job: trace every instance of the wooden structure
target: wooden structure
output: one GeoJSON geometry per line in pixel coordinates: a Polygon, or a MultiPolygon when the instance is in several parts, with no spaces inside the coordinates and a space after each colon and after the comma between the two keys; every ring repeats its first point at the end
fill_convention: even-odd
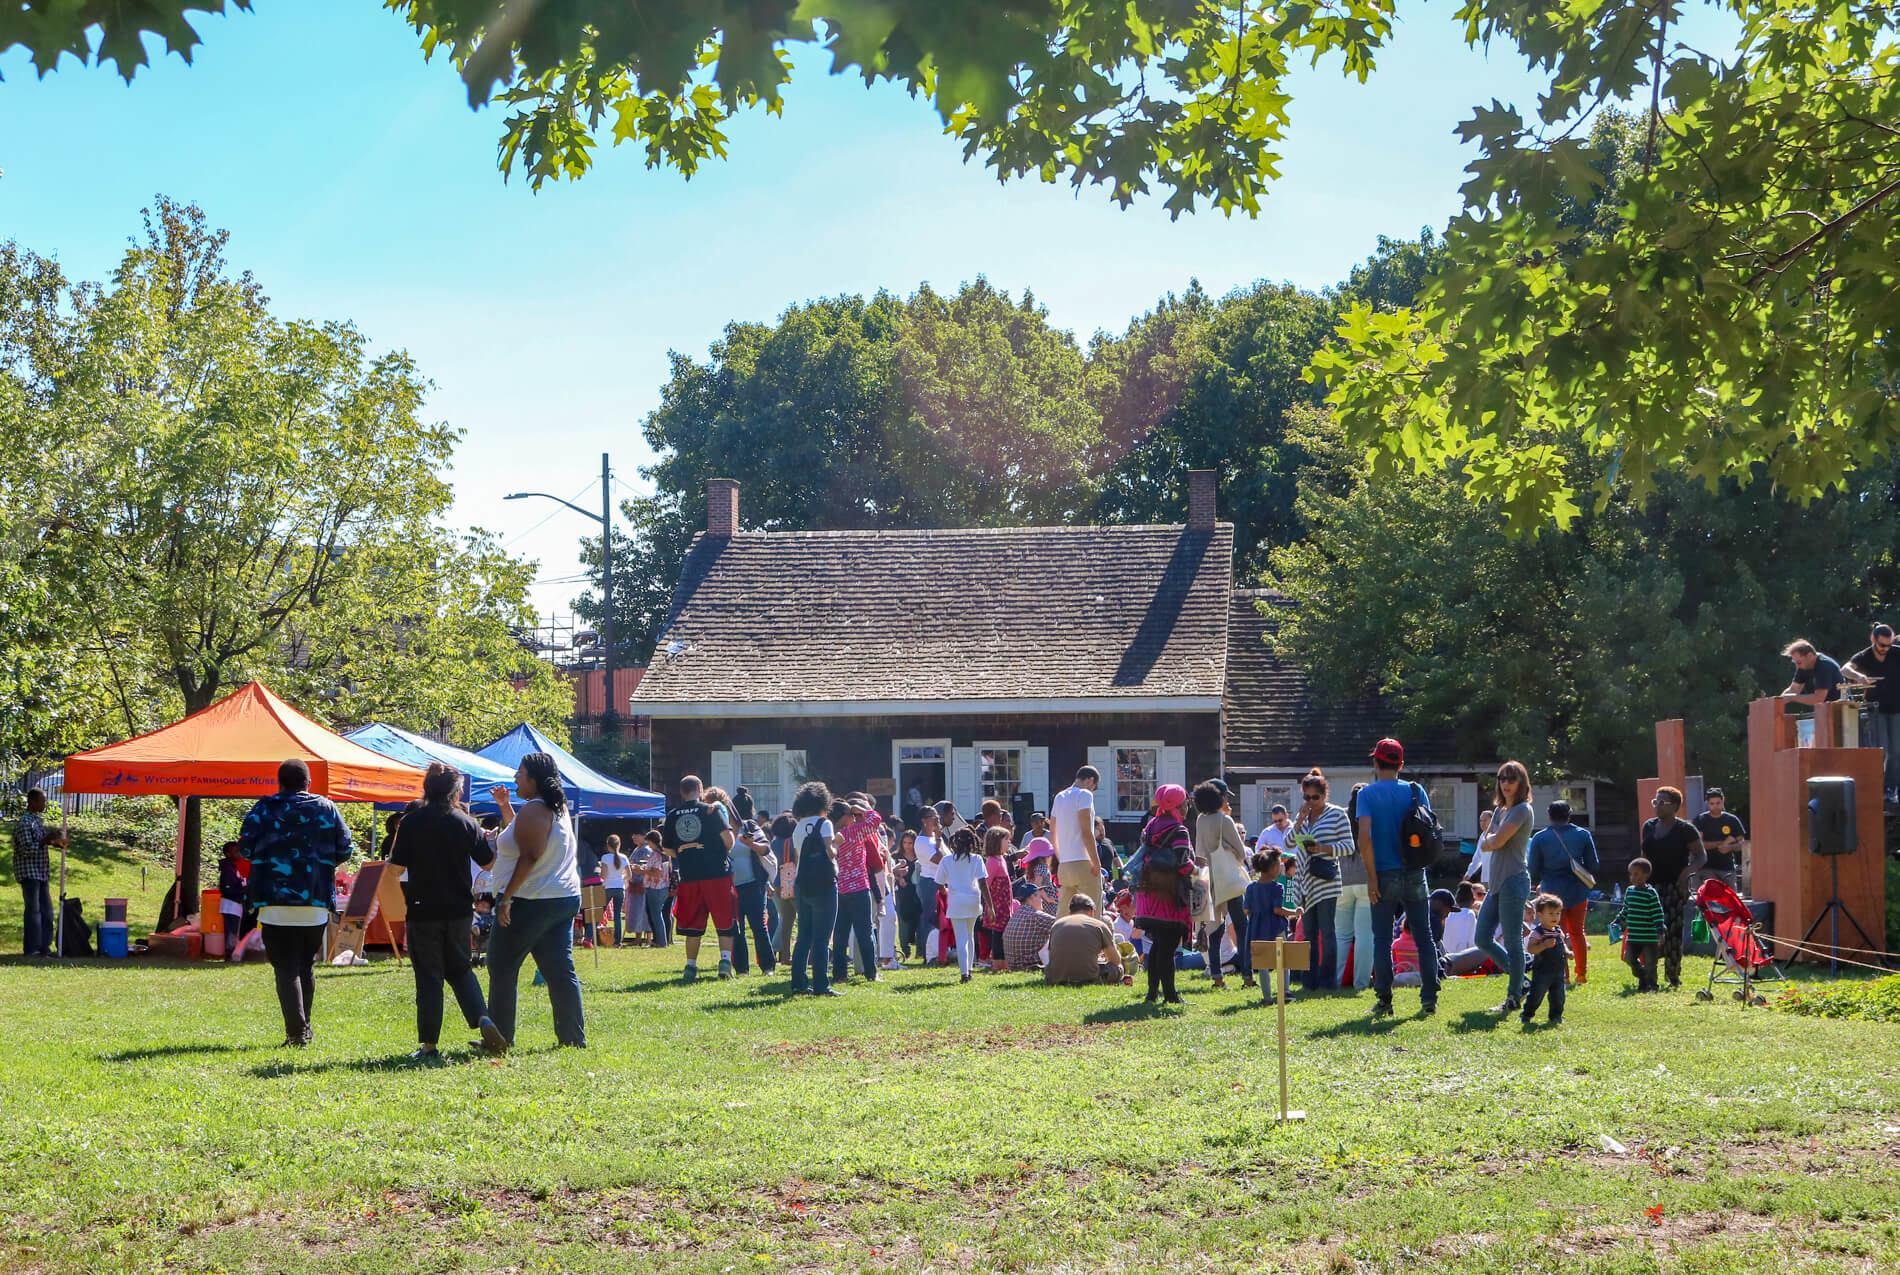
{"type": "MultiPolygon", "coordinates": [[[[1776,939],[1798,941],[1820,917],[1832,895],[1830,859],[1809,853],[1808,780],[1815,776],[1844,776],[1855,780],[1858,843],[1852,853],[1838,857],[1840,899],[1852,917],[1880,944],[1884,943],[1885,907],[1885,828],[1882,805],[1882,752],[1842,742],[1857,739],[1857,705],[1844,701],[1816,706],[1813,747],[1798,746],[1798,722],[1785,711],[1790,701],[1776,696],[1753,700],[1749,709],[1750,805],[1753,857],[1752,895],[1774,902],[1776,939]]],[[[1859,946],[1859,937],[1844,925],[1840,943],[1859,946]]],[[[1828,952],[1825,927],[1808,946],[1828,952]]],[[[1837,954],[1846,959],[1871,959],[1844,946],[1837,954]]]]}
{"type": "Polygon", "coordinates": [[[1311,946],[1304,940],[1289,941],[1284,937],[1271,941],[1255,941],[1250,945],[1254,971],[1280,972],[1274,995],[1277,1008],[1277,1036],[1279,1095],[1280,1103],[1278,1119],[1282,1123],[1305,1120],[1305,1111],[1289,1109],[1285,1007],[1286,1001],[1286,972],[1310,970],[1311,946]]]}
{"type": "Polygon", "coordinates": [[[326,961],[346,950],[361,955],[370,943],[387,944],[400,960],[402,934],[398,929],[406,919],[406,901],[401,892],[399,871],[386,862],[372,861],[362,865],[352,883],[341,917],[332,923],[326,948],[326,961]]]}

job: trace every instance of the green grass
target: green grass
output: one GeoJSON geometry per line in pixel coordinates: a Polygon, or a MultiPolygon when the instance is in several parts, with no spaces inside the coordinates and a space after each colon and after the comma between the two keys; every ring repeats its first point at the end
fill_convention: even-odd
{"type": "MultiPolygon", "coordinates": [[[[1271,1011],[1184,974],[1185,1009],[1148,1011],[1125,989],[1047,989],[1031,981],[910,970],[836,1001],[784,1000],[782,978],[677,985],[678,951],[581,954],[591,1049],[555,1052],[544,995],[524,987],[520,1051],[496,1063],[456,1049],[444,1069],[411,1069],[412,981],[395,963],[319,973],[316,1046],[283,1052],[267,969],[126,962],[52,966],[0,962],[0,1270],[406,1272],[424,1271],[1139,1270],[1520,1272],[1529,1267],[1614,1272],[1890,1271],[1900,1267],[1900,1026],[1788,1015],[1676,996],[1636,997],[1603,943],[1563,1028],[1526,1030],[1483,1011],[1501,995],[1496,981],[1455,981],[1434,1020],[1411,1018],[1417,994],[1400,990],[1397,1020],[1369,1022],[1369,998],[1317,998],[1289,1008],[1293,1094],[1304,1124],[1276,1125],[1271,1011]]],[[[131,858],[100,852],[96,881],[122,880],[131,858]]],[[[17,934],[18,895],[6,895],[0,922],[17,934]]]]}

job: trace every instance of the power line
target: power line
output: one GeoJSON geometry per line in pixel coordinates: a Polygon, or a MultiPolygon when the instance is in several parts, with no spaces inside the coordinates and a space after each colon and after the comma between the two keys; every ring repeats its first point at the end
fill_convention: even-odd
{"type": "MultiPolygon", "coordinates": [[[[558,508],[542,519],[516,535],[503,542],[501,547],[506,550],[539,529],[563,511],[558,508]]],[[[595,487],[595,482],[590,480],[569,496],[568,500],[577,500],[595,487]]]]}

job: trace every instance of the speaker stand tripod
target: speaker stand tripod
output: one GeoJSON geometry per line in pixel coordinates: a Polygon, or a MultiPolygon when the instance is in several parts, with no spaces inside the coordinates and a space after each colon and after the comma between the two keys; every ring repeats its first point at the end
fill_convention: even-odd
{"type": "Polygon", "coordinates": [[[1831,875],[1831,897],[1803,937],[1803,946],[1807,945],[1824,920],[1830,922],[1830,976],[1838,976],[1839,968],[1838,956],[1841,918],[1845,917],[1859,935],[1867,952],[1880,950],[1844,904],[1839,894],[1838,866],[1839,856],[1829,855],[1831,875]]]}

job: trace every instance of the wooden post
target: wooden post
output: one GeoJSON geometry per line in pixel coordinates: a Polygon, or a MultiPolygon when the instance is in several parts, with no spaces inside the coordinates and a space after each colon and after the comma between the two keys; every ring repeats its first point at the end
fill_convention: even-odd
{"type": "Polygon", "coordinates": [[[1283,936],[1271,941],[1254,941],[1250,947],[1255,972],[1266,970],[1270,976],[1277,974],[1279,978],[1273,993],[1277,1011],[1277,1039],[1280,1105],[1278,1118],[1280,1122],[1302,1121],[1305,1117],[1304,1110],[1290,1110],[1287,1070],[1287,1045],[1285,1011],[1286,998],[1286,972],[1311,969],[1311,949],[1306,941],[1296,941],[1290,948],[1283,936]]]}

